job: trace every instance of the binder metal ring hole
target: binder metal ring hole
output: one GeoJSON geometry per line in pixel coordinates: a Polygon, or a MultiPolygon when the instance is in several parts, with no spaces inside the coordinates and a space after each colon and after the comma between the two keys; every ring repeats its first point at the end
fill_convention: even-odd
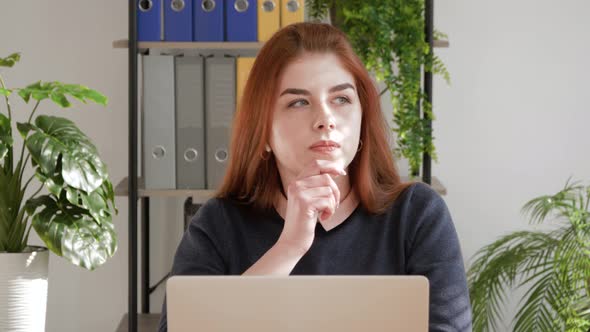
{"type": "Polygon", "coordinates": [[[264,0],[262,7],[263,5],[263,10],[266,12],[272,12],[276,7],[276,5],[274,1],[270,0],[266,0],[265,2],[264,0]]]}
{"type": "Polygon", "coordinates": [[[206,12],[210,12],[214,10],[216,6],[216,2],[213,0],[203,0],[201,4],[202,9],[206,12]]]}
{"type": "Polygon", "coordinates": [[[152,154],[153,158],[158,159],[160,159],[164,157],[166,153],[166,151],[164,147],[162,146],[157,146],[152,150],[152,154]]]}
{"type": "Polygon", "coordinates": [[[219,162],[224,162],[227,160],[228,154],[226,150],[224,149],[218,149],[215,153],[215,159],[219,162]]]}
{"type": "Polygon", "coordinates": [[[288,11],[292,12],[296,12],[299,8],[300,6],[298,1],[296,0],[290,0],[289,2],[288,0],[287,7],[288,11]]]}
{"type": "Polygon", "coordinates": [[[195,149],[191,148],[190,148],[186,150],[184,154],[184,159],[188,162],[192,162],[196,161],[197,157],[198,157],[198,153],[195,149]]]}
{"type": "Polygon", "coordinates": [[[234,8],[235,8],[237,12],[245,12],[248,8],[249,6],[249,2],[246,0],[236,0],[234,4],[234,8]]]}
{"type": "Polygon", "coordinates": [[[185,7],[185,1],[183,0],[172,0],[171,3],[171,7],[174,11],[178,12],[182,11],[185,7]]]}
{"type": "Polygon", "coordinates": [[[145,12],[149,11],[153,6],[153,4],[152,0],[139,0],[138,5],[140,11],[145,12]]]}

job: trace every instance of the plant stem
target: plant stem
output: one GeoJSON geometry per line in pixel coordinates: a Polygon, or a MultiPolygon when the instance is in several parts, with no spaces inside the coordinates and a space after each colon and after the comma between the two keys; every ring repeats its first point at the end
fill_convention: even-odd
{"type": "Polygon", "coordinates": [[[23,192],[26,191],[27,188],[29,184],[33,179],[35,175],[33,174],[28,180],[24,186],[23,187],[23,192]]]}
{"type": "MultiPolygon", "coordinates": [[[[29,225],[28,222],[28,217],[25,217],[28,228],[24,237],[24,243],[26,244],[28,241],[29,236],[32,225],[32,221],[29,225]]],[[[25,202],[26,202],[32,199],[41,191],[43,187],[43,183],[42,182],[39,188],[38,188],[36,192],[31,195],[25,202]]],[[[26,187],[32,179],[34,177],[31,177],[25,186],[25,189],[23,189],[23,192],[26,188],[26,187]]]]}
{"type": "Polygon", "coordinates": [[[42,189],[43,188],[43,184],[42,182],[39,188],[38,188],[36,192],[29,197],[29,199],[27,199],[27,201],[34,198],[42,189]]]}
{"type": "MultiPolygon", "coordinates": [[[[28,240],[30,232],[32,226],[32,222],[29,224],[28,224],[28,228],[26,232],[25,238],[24,239],[24,243],[28,243],[28,240]]],[[[28,221],[26,222],[28,223],[28,221]]]]}
{"type": "Polygon", "coordinates": [[[37,108],[40,103],[40,100],[38,100],[28,119],[27,123],[30,123],[34,114],[35,113],[37,108]]]}
{"type": "MultiPolygon", "coordinates": [[[[32,111],[27,122],[29,124],[30,124],[33,116],[36,111],[38,106],[41,103],[38,100],[32,111]]],[[[27,138],[29,137],[25,137],[23,141],[23,144],[21,148],[20,159],[18,160],[22,160],[26,144],[27,138]]],[[[26,162],[25,162],[21,165],[21,169],[18,171],[21,171],[21,175],[24,171],[24,169],[26,165],[26,162]]]]}
{"type": "MultiPolygon", "coordinates": [[[[10,121],[11,119],[11,111],[10,104],[8,98],[8,96],[5,96],[4,95],[7,106],[7,107],[9,118],[10,121]]],[[[0,83],[2,88],[6,89],[5,83],[1,75],[0,76],[0,83]]]]}
{"type": "MultiPolygon", "coordinates": [[[[21,169],[22,167],[21,173],[19,175],[19,183],[22,183],[22,179],[24,174],[24,168],[27,163],[29,158],[30,158],[30,154],[27,154],[25,161],[23,163],[21,169]]],[[[22,160],[22,155],[21,153],[21,159],[19,160],[22,160]]],[[[24,143],[23,144],[24,146],[24,143]]]]}
{"type": "MultiPolygon", "coordinates": [[[[13,172],[14,168],[14,164],[13,159],[14,149],[12,145],[11,144],[7,157],[7,162],[4,166],[8,165],[9,167],[10,172],[13,172]]],[[[5,100],[7,107],[9,122],[11,125],[12,123],[11,110],[10,103],[8,98],[9,97],[5,95],[5,100]]],[[[4,81],[1,75],[0,76],[0,83],[2,88],[6,90],[6,86],[4,81]]]]}

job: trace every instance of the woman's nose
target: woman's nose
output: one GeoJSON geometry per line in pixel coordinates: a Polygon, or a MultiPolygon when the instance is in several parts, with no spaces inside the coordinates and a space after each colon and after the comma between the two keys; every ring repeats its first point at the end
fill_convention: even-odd
{"type": "Polygon", "coordinates": [[[335,121],[330,109],[327,108],[329,107],[323,106],[319,113],[318,118],[314,126],[315,129],[321,130],[326,129],[333,130],[335,127],[335,121]]]}
{"type": "Polygon", "coordinates": [[[316,128],[320,130],[327,128],[328,128],[331,130],[332,130],[336,127],[335,126],[333,122],[334,121],[323,121],[316,124],[316,128]]]}

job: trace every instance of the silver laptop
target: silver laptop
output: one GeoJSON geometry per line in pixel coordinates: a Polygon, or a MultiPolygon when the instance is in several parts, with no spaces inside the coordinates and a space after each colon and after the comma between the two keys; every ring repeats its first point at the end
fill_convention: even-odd
{"type": "Polygon", "coordinates": [[[263,332],[302,331],[306,332],[353,331],[374,332],[385,331],[424,332],[428,330],[429,284],[427,278],[420,276],[286,276],[282,277],[260,276],[174,276],[167,280],[167,313],[168,331],[173,332],[187,331],[230,332],[242,331],[263,332]]]}

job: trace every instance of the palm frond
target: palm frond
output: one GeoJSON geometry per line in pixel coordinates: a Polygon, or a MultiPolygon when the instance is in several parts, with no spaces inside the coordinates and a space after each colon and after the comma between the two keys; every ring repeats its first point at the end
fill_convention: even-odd
{"type": "Polygon", "coordinates": [[[525,204],[521,210],[521,214],[530,215],[530,223],[533,224],[542,223],[552,212],[560,216],[568,218],[568,212],[575,208],[575,203],[578,196],[578,192],[585,188],[577,181],[570,184],[570,179],[568,179],[564,188],[555,194],[551,195],[545,195],[532,199],[525,204]]]}
{"type": "Polygon", "coordinates": [[[590,214],[588,210],[590,199],[590,186],[585,187],[569,178],[562,190],[553,195],[540,196],[526,203],[521,211],[529,216],[531,224],[540,223],[551,215],[561,220],[557,229],[545,232],[532,232],[520,231],[505,236],[478,251],[475,262],[468,272],[474,322],[473,327],[474,331],[496,331],[501,317],[499,313],[507,290],[513,287],[528,287],[527,291],[518,303],[518,309],[513,321],[515,331],[547,331],[588,332],[590,325],[590,214]]]}
{"type": "Polygon", "coordinates": [[[568,268],[570,264],[576,263],[576,259],[572,255],[576,247],[574,231],[570,228],[564,228],[562,234],[550,256],[546,256],[545,260],[537,267],[523,273],[531,275],[519,283],[518,287],[530,287],[519,303],[519,308],[515,317],[514,331],[518,332],[539,331],[560,331],[564,328],[559,309],[567,305],[565,299],[571,297],[572,290],[571,278],[567,276],[567,271],[576,271],[568,268]]]}
{"type": "Polygon", "coordinates": [[[473,263],[468,273],[468,279],[474,320],[473,325],[473,331],[498,331],[498,323],[502,320],[501,311],[501,306],[506,300],[505,291],[515,285],[517,277],[528,266],[534,266],[545,257],[556,247],[558,242],[553,233],[548,234],[540,232],[520,231],[503,237],[477,252],[473,263]]]}
{"type": "Polygon", "coordinates": [[[550,301],[560,294],[556,289],[556,285],[558,281],[557,275],[551,265],[552,262],[548,262],[549,267],[534,276],[538,279],[522,298],[527,300],[520,306],[514,319],[515,320],[514,331],[517,332],[542,331],[557,331],[563,329],[555,329],[557,315],[550,301]]]}

